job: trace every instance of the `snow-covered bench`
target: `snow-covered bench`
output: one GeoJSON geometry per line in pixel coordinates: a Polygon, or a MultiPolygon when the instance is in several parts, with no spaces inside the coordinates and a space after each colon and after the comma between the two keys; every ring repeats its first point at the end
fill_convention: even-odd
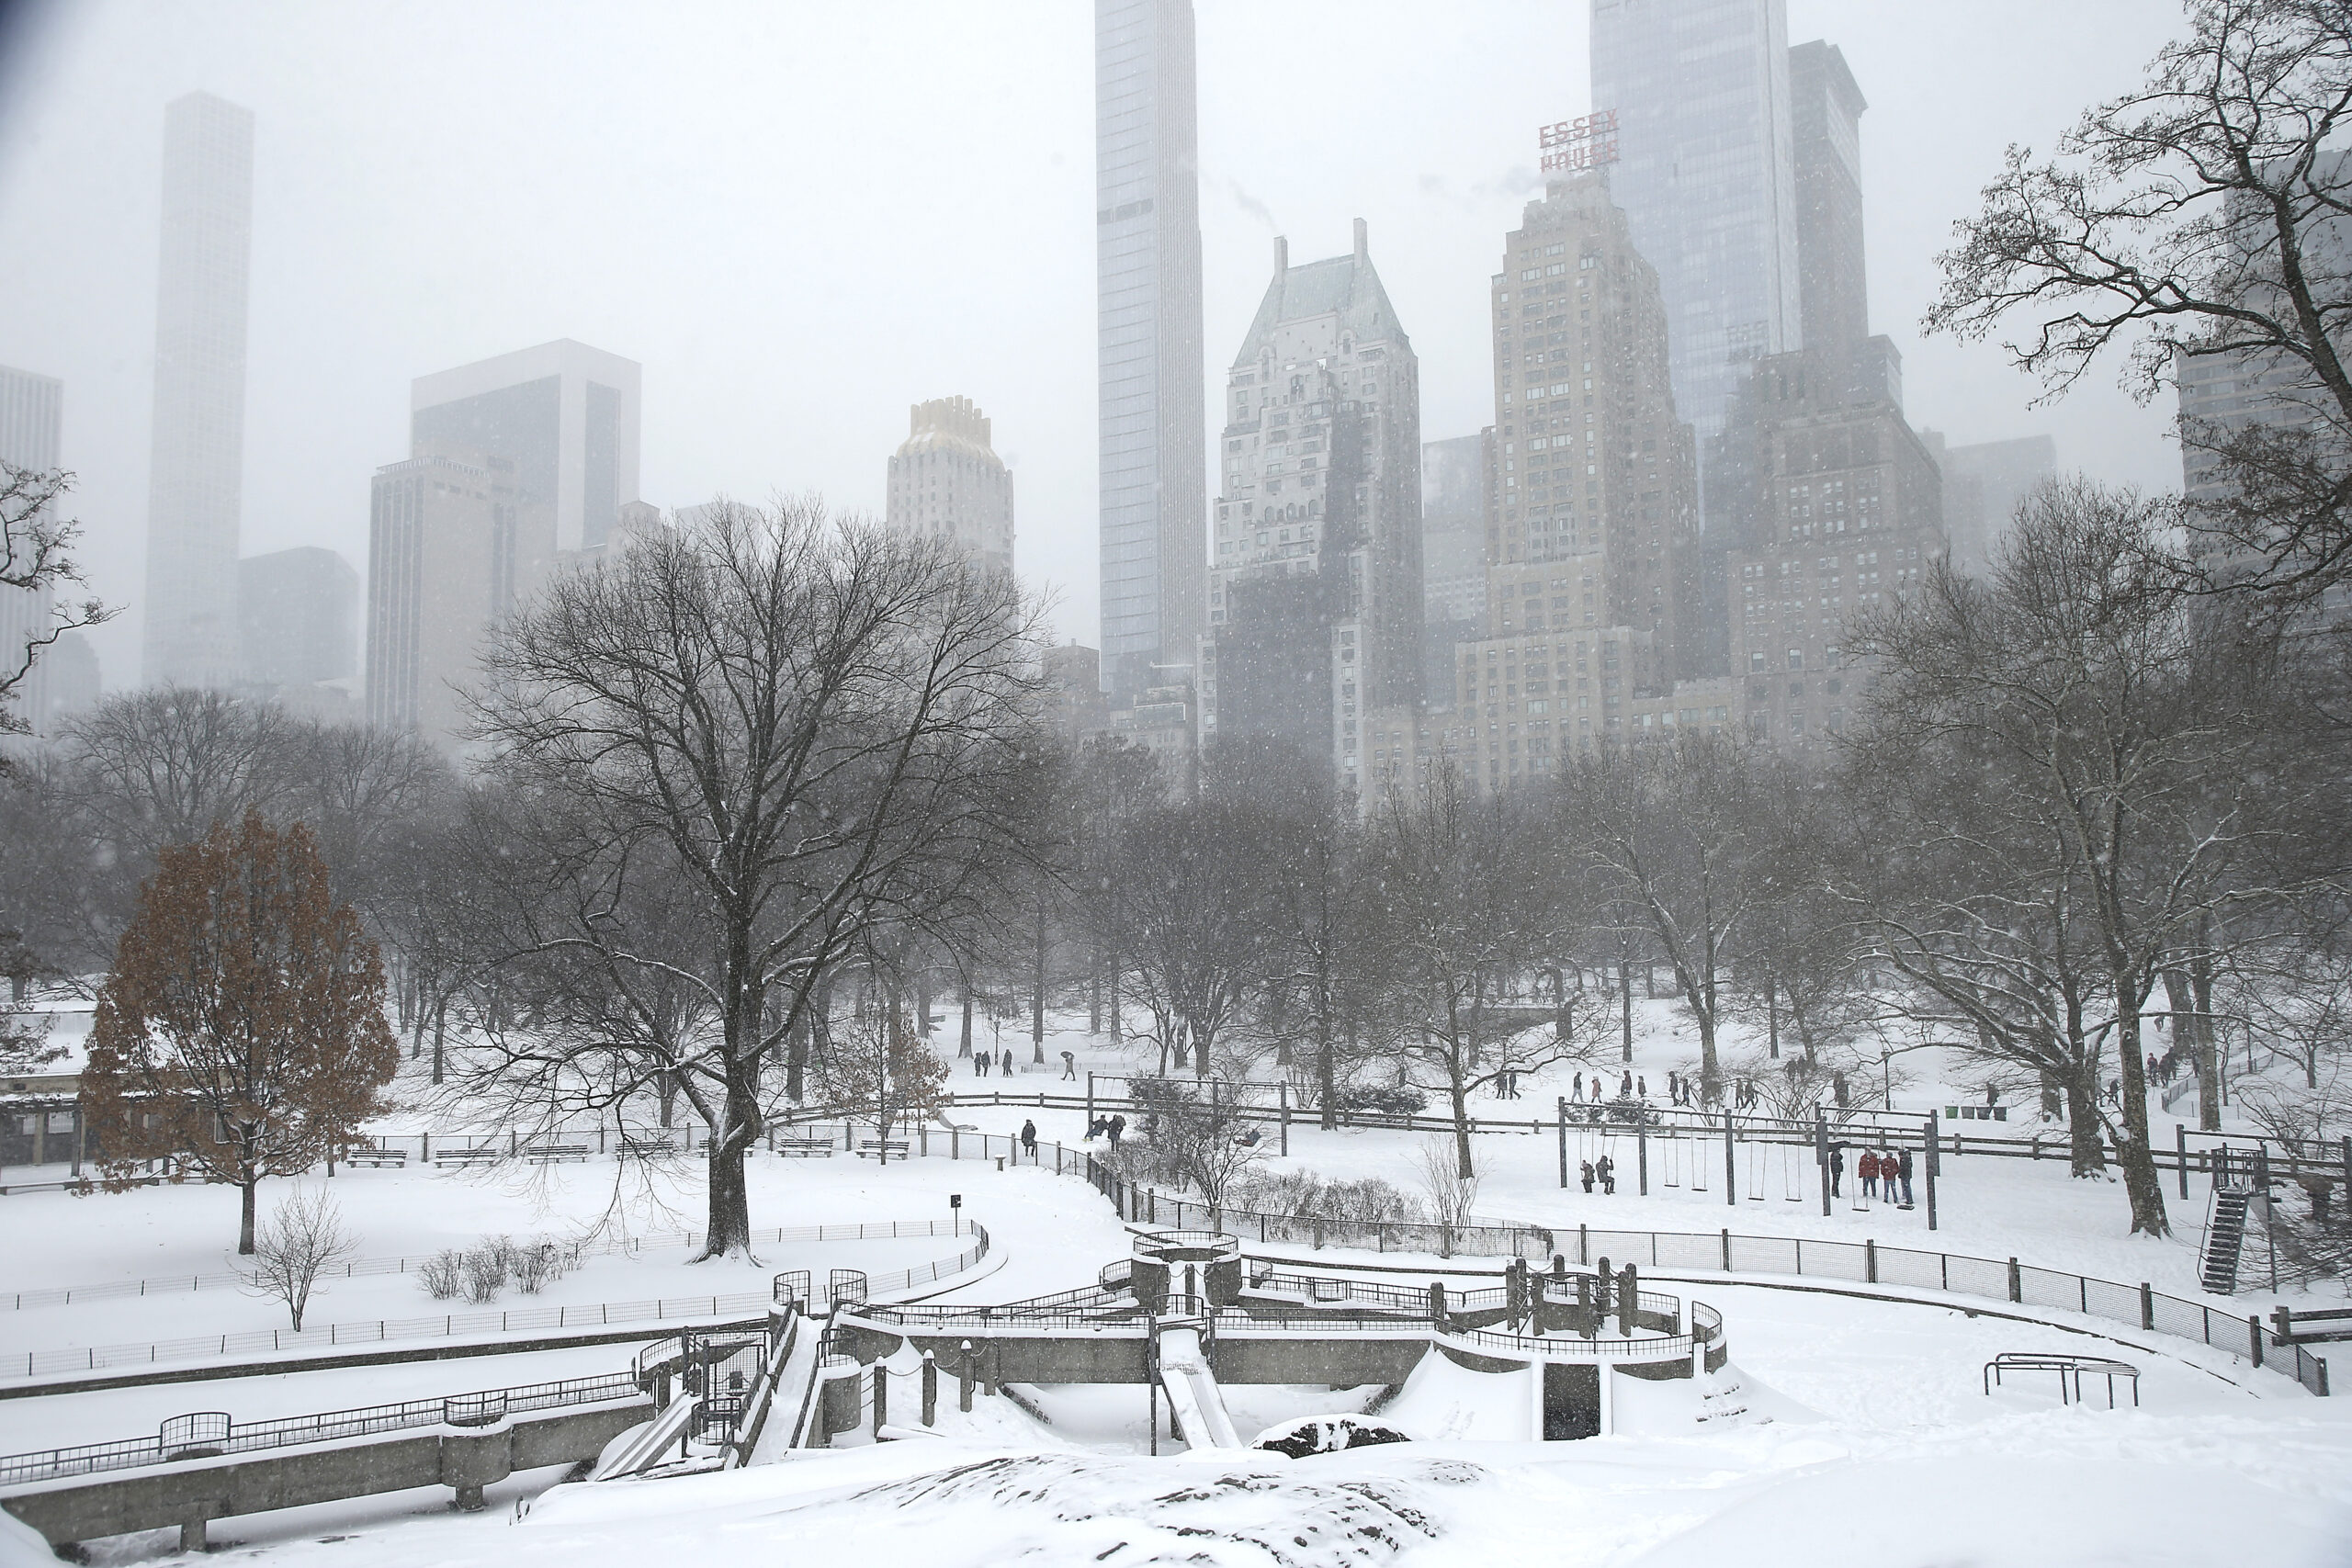
{"type": "Polygon", "coordinates": [[[352,1167],[381,1168],[385,1167],[404,1168],[407,1157],[405,1151],[400,1148],[378,1146],[369,1146],[347,1150],[344,1157],[344,1164],[352,1167]]]}
{"type": "Polygon", "coordinates": [[[584,1145],[541,1145],[527,1147],[523,1151],[525,1157],[534,1163],[542,1164],[563,1162],[586,1162],[590,1152],[584,1145]]]}
{"type": "Polygon", "coordinates": [[[893,1156],[903,1160],[908,1156],[910,1145],[907,1141],[899,1139],[882,1140],[868,1139],[860,1141],[857,1152],[860,1157],[876,1157],[886,1162],[893,1156]]]}
{"type": "Polygon", "coordinates": [[[775,1152],[786,1157],[830,1157],[837,1146],[828,1135],[800,1134],[785,1135],[775,1140],[775,1152]]]}
{"type": "Polygon", "coordinates": [[[2352,1340],[2352,1309],[2324,1309],[2293,1311],[2282,1306],[2274,1309],[2272,1315],[2276,1338],[2286,1343],[2313,1343],[2352,1340]]]}
{"type": "Polygon", "coordinates": [[[503,1157],[503,1153],[494,1144],[469,1146],[444,1146],[435,1151],[434,1160],[436,1166],[467,1166],[494,1163],[503,1157]]]}

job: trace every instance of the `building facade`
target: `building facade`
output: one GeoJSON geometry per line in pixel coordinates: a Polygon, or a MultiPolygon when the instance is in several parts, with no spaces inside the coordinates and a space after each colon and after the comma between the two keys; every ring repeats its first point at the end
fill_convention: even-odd
{"type": "Polygon", "coordinates": [[[1014,569],[1013,478],[992,449],[990,423],[968,398],[952,397],[915,404],[910,410],[910,434],[888,462],[886,523],[892,530],[914,536],[943,541],[986,568],[1009,573],[1014,569]]]}
{"type": "Polygon", "coordinates": [[[635,362],[571,340],[559,340],[414,379],[412,385],[411,457],[447,455],[469,461],[492,454],[511,461],[517,489],[548,510],[555,551],[598,549],[608,540],[624,505],[639,498],[642,370],[635,362]]]}
{"type": "Polygon", "coordinates": [[[1868,106],[1838,46],[1815,39],[1788,51],[1799,280],[1801,342],[1805,346],[1841,345],[1869,336],[1859,118],[1868,106]]]}
{"type": "Polygon", "coordinates": [[[310,688],[350,681],[357,672],[359,579],[354,568],[337,553],[319,547],[300,547],[243,558],[239,563],[239,608],[243,681],[295,701],[310,688]]]}
{"type": "Polygon", "coordinates": [[[1191,0],[1095,0],[1101,622],[1104,688],[1120,703],[1153,684],[1152,667],[1189,663],[1204,624],[1205,541],[1204,394],[1197,175],[1194,27],[1191,0]]]}
{"type": "Polygon", "coordinates": [[[1551,184],[1544,199],[1529,203],[1490,286],[1500,484],[1497,536],[1489,547],[1491,634],[1507,630],[1491,613],[1500,595],[1513,601],[1521,630],[1629,626],[1654,640],[1663,680],[1692,672],[1681,661],[1701,612],[1696,565],[1698,480],[1693,431],[1679,415],[1671,372],[1671,333],[1657,275],[1634,244],[1627,214],[1611,201],[1609,183],[1597,173],[1551,184]]]}
{"type": "Polygon", "coordinates": [[[1694,429],[1702,451],[1714,435],[1749,361],[1798,347],[1802,333],[1785,0],[1590,0],[1591,103],[1620,117],[1619,161],[1610,173],[1611,192],[1628,216],[1634,247],[1657,270],[1668,312],[1675,406],[1694,429]]]}
{"type": "Polygon", "coordinates": [[[145,681],[221,686],[234,680],[238,657],[237,592],[252,208],[254,120],[251,111],[199,91],[173,101],[166,108],[142,656],[145,681]]]}
{"type": "Polygon", "coordinates": [[[482,646],[492,630],[514,608],[536,565],[543,572],[550,513],[520,488],[512,460],[484,454],[471,462],[433,454],[379,468],[371,488],[366,700],[369,724],[414,732],[453,750],[461,741],[467,719],[461,690],[474,680],[482,646]],[[531,534],[542,536],[536,549],[523,542],[531,534]]]}
{"type": "Polygon", "coordinates": [[[1945,522],[1954,565],[1962,571],[1982,576],[1990,570],[2019,506],[2033,490],[2057,474],[2057,457],[2053,438],[2044,435],[1951,446],[1939,432],[1922,431],[1921,436],[1942,476],[1945,522]]]}
{"type": "Polygon", "coordinates": [[[1329,760],[1343,788],[1361,784],[1364,719],[1373,708],[1418,702],[1421,690],[1422,537],[1418,359],[1370,261],[1365,224],[1358,219],[1351,254],[1294,267],[1277,239],[1274,276],[1229,372],[1205,634],[1198,661],[1201,739],[1266,736],[1329,760]]]}
{"type": "Polygon", "coordinates": [[[1801,749],[1841,730],[1860,689],[1843,631],[1851,615],[1878,608],[1921,581],[1925,569],[1946,551],[1941,477],[1927,447],[1904,419],[1892,344],[1875,337],[1848,355],[1802,352],[1764,361],[1744,390],[1743,419],[1749,433],[1747,530],[1725,557],[1729,583],[1731,679],[1738,684],[1747,733],[1758,741],[1801,749]]]}
{"type": "MultiPolygon", "coordinates": [[[[0,460],[19,468],[42,473],[61,468],[62,384],[56,378],[0,366],[0,460]]],[[[0,660],[12,677],[31,644],[51,633],[55,600],[53,591],[46,586],[29,589],[0,588],[0,660]]],[[[58,646],[53,643],[34,662],[15,691],[14,716],[38,730],[45,728],[51,706],[50,682],[58,646]]]]}

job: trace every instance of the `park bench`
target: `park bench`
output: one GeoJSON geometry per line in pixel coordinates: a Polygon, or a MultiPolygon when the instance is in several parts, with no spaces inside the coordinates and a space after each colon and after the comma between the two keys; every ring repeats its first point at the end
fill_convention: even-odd
{"type": "Polygon", "coordinates": [[[675,1152],[674,1145],[666,1138],[641,1139],[625,1136],[619,1140],[619,1153],[622,1157],[645,1158],[666,1156],[675,1152]]]}
{"type": "Polygon", "coordinates": [[[590,1152],[584,1145],[558,1144],[528,1146],[523,1152],[526,1159],[537,1164],[566,1162],[584,1162],[588,1159],[590,1152]]]}
{"type": "Polygon", "coordinates": [[[390,1167],[400,1168],[404,1168],[407,1156],[405,1151],[399,1148],[378,1146],[370,1146],[347,1150],[345,1156],[345,1162],[347,1166],[378,1168],[390,1167]]]}
{"type": "Polygon", "coordinates": [[[2138,1369],[2129,1364],[2107,1359],[2060,1354],[2005,1352],[1984,1365],[1984,1393],[2000,1383],[2006,1371],[2055,1371],[2059,1376],[2063,1404],[2084,1402],[2080,1381],[2086,1372],[2105,1377],[2107,1382],[2109,1408],[2115,1408],[2115,1378],[2121,1377],[2130,1381],[2135,1408],[2139,1404],[2138,1369]]]}
{"type": "Polygon", "coordinates": [[[828,1135],[800,1134],[785,1135],[777,1139],[775,1145],[775,1153],[786,1157],[829,1157],[837,1146],[828,1135]]]}
{"type": "Polygon", "coordinates": [[[899,1139],[882,1140],[868,1139],[860,1141],[857,1152],[860,1157],[876,1157],[884,1161],[894,1156],[903,1160],[908,1156],[910,1145],[907,1141],[899,1139]]]}
{"type": "Polygon", "coordinates": [[[2284,1306],[2274,1309],[2272,1315],[2275,1336],[2282,1343],[2322,1343],[2352,1340],[2352,1309],[2321,1309],[2291,1311],[2284,1306]]]}
{"type": "Polygon", "coordinates": [[[503,1157],[502,1152],[494,1144],[463,1147],[443,1146],[435,1152],[434,1159],[436,1166],[467,1166],[494,1163],[503,1157]]]}

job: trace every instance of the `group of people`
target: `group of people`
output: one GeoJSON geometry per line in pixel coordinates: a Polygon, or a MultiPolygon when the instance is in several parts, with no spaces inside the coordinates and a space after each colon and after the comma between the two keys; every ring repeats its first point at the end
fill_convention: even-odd
{"type": "Polygon", "coordinates": [[[1521,1070],[1514,1066],[1508,1066],[1498,1070],[1492,1078],[1496,1097],[1499,1099],[1517,1100],[1521,1098],[1519,1084],[1521,1070]]]}
{"type": "Polygon", "coordinates": [[[1126,1120],[1123,1114],[1095,1117],[1089,1124],[1086,1136],[1091,1141],[1099,1137],[1107,1138],[1114,1145],[1120,1142],[1126,1125],[1126,1120]]]}
{"type": "MultiPolygon", "coordinates": [[[[1579,1071],[1571,1077],[1571,1099],[1577,1102],[1602,1103],[1609,1096],[1608,1081],[1603,1074],[1596,1073],[1591,1077],[1589,1094],[1587,1090],[1585,1076],[1579,1071]]],[[[1638,1078],[1633,1072],[1623,1073],[1616,1097],[1620,1100],[1647,1100],[1646,1078],[1638,1078]]]]}
{"type": "MultiPolygon", "coordinates": [[[[1881,1198],[1908,1207],[1913,1205],[1914,1158],[1909,1149],[1899,1150],[1863,1150],[1855,1165],[1863,1197],[1881,1198]]],[[[1837,1144],[1829,1148],[1829,1166],[1832,1196],[1842,1196],[1846,1145],[1837,1144]]]]}
{"type": "Polygon", "coordinates": [[[1583,1190],[1587,1194],[1592,1193],[1598,1181],[1604,1195],[1614,1195],[1615,1169],[1613,1160],[1604,1153],[1597,1161],[1589,1160],[1581,1162],[1581,1176],[1583,1190]]]}
{"type": "Polygon", "coordinates": [[[985,1077],[994,1069],[1001,1067],[1001,1075],[1011,1077],[1015,1070],[1014,1057],[1012,1050],[1008,1048],[1001,1052],[1001,1065],[995,1053],[986,1049],[976,1050],[973,1054],[973,1070],[976,1077],[985,1077]]]}

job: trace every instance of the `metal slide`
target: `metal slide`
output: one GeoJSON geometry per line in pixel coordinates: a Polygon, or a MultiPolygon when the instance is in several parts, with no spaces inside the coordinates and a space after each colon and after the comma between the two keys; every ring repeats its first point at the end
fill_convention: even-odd
{"type": "Polygon", "coordinates": [[[700,1405],[697,1397],[681,1394],[631,1440],[595,1472],[591,1480],[601,1482],[635,1475],[667,1461],[684,1440],[700,1405]]]}
{"type": "Polygon", "coordinates": [[[1162,1330],[1159,1337],[1160,1382],[1190,1449],[1238,1449],[1244,1446],[1224,1404],[1218,1386],[1204,1355],[1196,1328],[1170,1326],[1162,1330]]]}

